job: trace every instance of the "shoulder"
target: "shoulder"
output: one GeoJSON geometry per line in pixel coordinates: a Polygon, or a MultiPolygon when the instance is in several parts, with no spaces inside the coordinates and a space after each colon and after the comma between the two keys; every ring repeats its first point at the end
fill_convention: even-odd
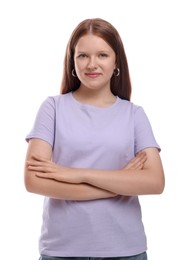
{"type": "Polygon", "coordinates": [[[121,107],[126,110],[133,112],[134,114],[139,111],[143,111],[143,110],[142,106],[136,104],[130,101],[122,99],[118,97],[118,103],[120,106],[121,107]]]}
{"type": "Polygon", "coordinates": [[[63,102],[70,99],[71,93],[69,92],[70,93],[56,95],[52,96],[48,96],[46,99],[47,102],[54,102],[55,104],[61,102],[63,102]]]}
{"type": "Polygon", "coordinates": [[[51,96],[46,97],[46,98],[42,103],[43,106],[47,106],[53,108],[58,107],[58,106],[63,104],[64,103],[69,102],[71,94],[72,93],[68,93],[66,94],[62,94],[51,96]]]}

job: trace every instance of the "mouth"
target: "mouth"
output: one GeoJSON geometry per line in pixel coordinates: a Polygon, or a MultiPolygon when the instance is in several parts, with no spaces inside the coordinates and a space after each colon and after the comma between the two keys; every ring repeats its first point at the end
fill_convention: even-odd
{"type": "Polygon", "coordinates": [[[85,73],[86,76],[90,78],[96,78],[100,76],[102,74],[100,73],[96,73],[92,72],[94,73],[90,72],[92,73],[85,73]]]}

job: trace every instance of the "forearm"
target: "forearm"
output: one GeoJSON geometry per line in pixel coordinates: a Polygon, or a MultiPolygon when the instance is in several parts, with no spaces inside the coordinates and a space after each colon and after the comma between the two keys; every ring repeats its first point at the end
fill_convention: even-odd
{"type": "MultiPolygon", "coordinates": [[[[29,171],[34,172],[36,176],[45,179],[49,179],[56,182],[72,184],[87,184],[102,190],[105,192],[107,191],[113,194],[128,196],[136,195],[153,194],[159,194],[163,192],[164,186],[164,174],[161,162],[158,151],[154,148],[150,148],[146,150],[147,158],[145,162],[141,155],[136,157],[124,168],[120,170],[109,170],[85,169],[65,167],[39,157],[35,158],[34,156],[32,161],[27,161],[26,169],[29,171]]],[[[39,188],[41,189],[41,184],[39,188]]]]}
{"type": "Polygon", "coordinates": [[[131,170],[109,171],[89,170],[84,170],[83,177],[83,183],[87,183],[120,195],[129,196],[141,195],[150,194],[158,194],[162,192],[163,186],[163,181],[161,177],[157,177],[148,170],[144,169],[145,170],[131,170]]]}
{"type": "Polygon", "coordinates": [[[92,170],[88,169],[81,170],[82,182],[87,183],[92,185],[109,191],[121,195],[130,196],[150,194],[159,194],[163,192],[165,183],[164,173],[160,157],[157,149],[153,148],[147,148],[146,150],[147,160],[143,163],[143,167],[126,167],[123,169],[117,171],[113,170],[109,171],[92,170]]]}
{"type": "Polygon", "coordinates": [[[31,175],[26,177],[25,178],[25,186],[26,188],[29,192],[49,197],[57,199],[72,200],[92,200],[106,198],[112,197],[116,196],[116,195],[106,190],[87,184],[76,184],[61,182],[50,179],[46,179],[40,178],[35,176],[34,172],[30,172],[26,173],[31,175]]]}

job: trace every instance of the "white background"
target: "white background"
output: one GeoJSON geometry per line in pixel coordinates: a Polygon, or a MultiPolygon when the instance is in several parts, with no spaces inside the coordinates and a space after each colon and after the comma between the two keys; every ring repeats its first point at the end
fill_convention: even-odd
{"type": "Polygon", "coordinates": [[[108,20],[117,28],[123,40],[127,54],[133,87],[132,102],[143,106],[151,122],[155,136],[162,149],[161,155],[166,175],[166,187],[164,193],[158,196],[144,196],[140,198],[143,212],[143,219],[148,239],[148,249],[149,260],[184,259],[189,259],[189,235],[190,231],[189,194],[189,135],[190,131],[189,122],[189,97],[188,90],[190,86],[190,41],[189,37],[190,29],[190,9],[187,1],[183,0],[176,1],[162,0],[98,0],[94,1],[82,0],[63,1],[65,0],[22,0],[13,1],[5,0],[0,2],[0,89],[1,93],[0,104],[1,169],[0,176],[0,238],[0,259],[6,259],[31,260],[38,259],[38,240],[40,232],[43,197],[25,192],[23,180],[23,169],[25,154],[27,147],[25,136],[31,129],[35,115],[40,104],[47,96],[59,93],[62,74],[62,67],[66,44],[72,31],[80,21],[87,18],[98,17],[108,20]]]}

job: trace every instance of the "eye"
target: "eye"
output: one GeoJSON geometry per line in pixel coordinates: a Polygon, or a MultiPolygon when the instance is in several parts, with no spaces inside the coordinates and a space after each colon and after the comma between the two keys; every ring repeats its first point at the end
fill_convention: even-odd
{"type": "Polygon", "coordinates": [[[100,53],[99,56],[100,58],[104,58],[108,57],[108,54],[104,53],[100,53]]]}
{"type": "Polygon", "coordinates": [[[78,58],[83,58],[87,57],[87,55],[83,53],[82,53],[78,55],[78,58]]]}

